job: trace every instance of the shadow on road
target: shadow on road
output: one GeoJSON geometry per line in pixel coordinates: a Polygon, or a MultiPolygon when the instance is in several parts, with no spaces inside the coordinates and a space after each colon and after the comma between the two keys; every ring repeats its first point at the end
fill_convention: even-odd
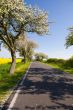
{"type": "MultiPolygon", "coordinates": [[[[23,87],[22,88],[22,92],[21,90],[20,94],[33,94],[31,95],[36,94],[50,94],[50,100],[54,102],[54,103],[58,105],[54,106],[50,106],[42,107],[42,110],[46,109],[47,107],[49,110],[53,110],[53,109],[55,110],[61,108],[65,109],[66,110],[73,110],[73,106],[68,104],[69,103],[63,104],[65,103],[58,103],[58,99],[60,102],[60,100],[64,101],[65,99],[67,100],[71,98],[73,98],[73,78],[68,78],[64,72],[56,69],[51,69],[35,68],[31,68],[30,71],[30,73],[25,82],[23,87]],[[35,79],[34,81],[34,77],[36,77],[35,79]]],[[[33,110],[34,106],[33,108],[31,107],[30,107],[30,110],[33,110]]],[[[27,106],[27,110],[28,110],[29,106],[27,106]]],[[[37,110],[39,110],[38,108],[37,110]]]]}
{"type": "Polygon", "coordinates": [[[53,69],[49,70],[40,68],[32,68],[34,69],[30,69],[30,73],[32,74],[29,74],[29,75],[24,83],[23,88],[22,86],[23,91],[20,92],[26,94],[39,94],[46,93],[44,94],[49,93],[50,93],[50,98],[53,100],[64,99],[62,98],[66,95],[73,95],[73,79],[71,78],[66,77],[66,75],[64,76],[63,74],[65,73],[61,73],[60,70],[53,69]],[[34,82],[34,77],[36,77],[35,80],[34,82]],[[39,78],[40,78],[40,80],[36,80],[39,78]],[[56,75],[54,74],[55,72],[56,74],[56,75]]]}

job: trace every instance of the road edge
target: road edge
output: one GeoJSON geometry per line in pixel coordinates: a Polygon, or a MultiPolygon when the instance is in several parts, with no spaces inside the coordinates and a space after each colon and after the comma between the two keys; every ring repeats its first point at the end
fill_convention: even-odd
{"type": "MultiPolygon", "coordinates": [[[[12,104],[11,103],[12,103],[12,101],[15,96],[17,98],[15,95],[16,93],[19,94],[20,91],[20,87],[18,87],[18,84],[19,86],[22,86],[22,85],[28,74],[28,72],[32,64],[32,62],[30,63],[30,65],[29,65],[28,69],[26,70],[25,75],[21,78],[21,80],[17,82],[16,86],[15,86],[12,89],[10,95],[7,98],[5,102],[7,101],[15,89],[18,87],[18,88],[11,101],[11,103],[9,104],[9,106],[7,110],[11,110],[11,109],[8,109],[11,108],[12,104]],[[10,104],[11,104],[11,105],[10,104]]],[[[5,105],[5,103],[2,105],[2,108],[0,108],[0,110],[3,110],[4,107],[5,105]]],[[[17,95],[18,96],[18,95],[17,95]]],[[[14,105],[14,104],[13,105],[14,105]]]]}

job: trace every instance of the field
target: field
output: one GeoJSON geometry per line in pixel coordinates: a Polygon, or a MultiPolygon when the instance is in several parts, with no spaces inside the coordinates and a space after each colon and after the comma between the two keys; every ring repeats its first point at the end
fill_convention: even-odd
{"type": "Polygon", "coordinates": [[[1,63],[0,61],[0,104],[2,104],[9,95],[10,94],[12,89],[21,78],[24,74],[26,71],[26,70],[28,67],[30,63],[28,62],[25,64],[20,62],[21,60],[22,59],[17,59],[17,63],[18,61],[19,63],[18,62],[16,66],[15,73],[15,74],[11,76],[9,74],[10,63],[8,62],[11,62],[11,59],[2,59],[4,60],[0,59],[1,63]]]}
{"type": "MultiPolygon", "coordinates": [[[[13,60],[10,58],[0,58],[0,64],[4,64],[9,63],[13,60]]],[[[20,63],[22,59],[17,59],[16,62],[18,63],[19,61],[20,63]]]]}

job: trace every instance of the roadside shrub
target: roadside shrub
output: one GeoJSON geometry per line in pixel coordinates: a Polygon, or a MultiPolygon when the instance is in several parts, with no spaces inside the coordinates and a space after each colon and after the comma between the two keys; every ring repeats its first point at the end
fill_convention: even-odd
{"type": "Polygon", "coordinates": [[[71,58],[67,60],[54,58],[49,58],[45,63],[51,64],[55,64],[59,66],[60,68],[67,69],[73,68],[73,57],[71,57],[71,58]]]}
{"type": "Polygon", "coordinates": [[[67,69],[68,68],[73,68],[73,57],[69,58],[71,59],[66,60],[66,61],[63,66],[63,67],[67,69]]]}
{"type": "Polygon", "coordinates": [[[63,65],[65,62],[65,60],[63,59],[51,58],[50,58],[45,62],[48,63],[54,63],[59,65],[63,65]]]}

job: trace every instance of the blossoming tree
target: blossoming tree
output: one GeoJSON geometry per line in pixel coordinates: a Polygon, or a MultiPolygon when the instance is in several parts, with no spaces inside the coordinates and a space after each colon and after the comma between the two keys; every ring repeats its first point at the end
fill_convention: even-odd
{"type": "Polygon", "coordinates": [[[22,1],[23,0],[0,0],[0,40],[7,45],[11,53],[12,59],[12,63],[10,69],[10,74],[13,74],[15,69],[16,61],[16,47],[15,43],[17,39],[21,36],[22,36],[23,31],[24,33],[27,32],[34,32],[40,35],[42,35],[47,34],[49,29],[48,28],[48,17],[47,13],[43,11],[38,8],[37,9],[33,7],[25,5],[22,1]]]}

